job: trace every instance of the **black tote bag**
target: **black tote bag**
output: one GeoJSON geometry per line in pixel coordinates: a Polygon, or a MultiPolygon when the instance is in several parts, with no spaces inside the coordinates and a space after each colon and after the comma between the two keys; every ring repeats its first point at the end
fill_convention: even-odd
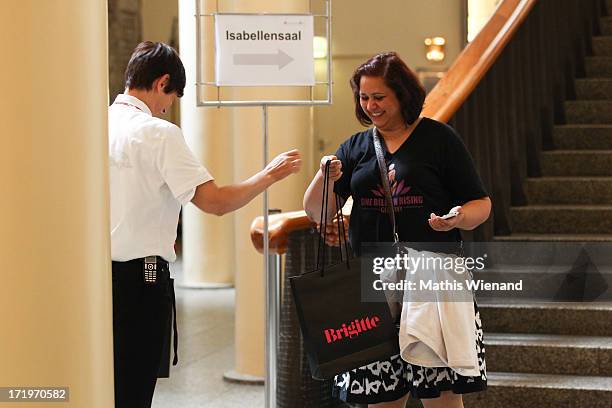
{"type": "MultiPolygon", "coordinates": [[[[312,376],[317,379],[329,379],[338,374],[390,356],[399,353],[397,330],[384,293],[380,293],[379,302],[362,302],[360,275],[361,262],[359,258],[349,258],[348,246],[344,237],[344,226],[338,196],[336,198],[341,255],[343,239],[346,255],[345,260],[333,265],[325,265],[325,253],[320,235],[318,255],[316,270],[289,279],[312,376]]],[[[323,242],[326,229],[326,224],[323,214],[327,214],[327,189],[329,173],[329,161],[325,170],[323,199],[322,221],[323,242]]]]}

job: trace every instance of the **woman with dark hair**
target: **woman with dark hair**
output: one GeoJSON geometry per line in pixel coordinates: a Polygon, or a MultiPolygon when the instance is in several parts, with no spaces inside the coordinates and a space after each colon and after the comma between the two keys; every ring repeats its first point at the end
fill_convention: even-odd
{"type": "MultiPolygon", "coordinates": [[[[363,126],[374,125],[382,143],[392,197],[399,240],[405,242],[446,243],[460,247],[461,241],[459,229],[472,230],[489,218],[491,203],[476,171],[471,157],[457,133],[448,125],[420,116],[426,93],[414,74],[394,51],[376,55],[357,68],[350,81],[354,96],[356,117],[363,126]],[[453,218],[441,218],[452,209],[457,213],[453,218]]],[[[371,407],[404,407],[409,394],[421,400],[425,408],[437,407],[454,408],[463,406],[461,394],[484,390],[486,386],[486,372],[480,317],[476,306],[475,311],[476,341],[474,345],[478,358],[477,376],[462,376],[449,367],[425,367],[405,362],[398,354],[336,376],[333,394],[346,402],[367,403],[371,407]]],[[[375,242],[393,242],[393,231],[386,207],[373,139],[374,129],[357,133],[341,144],[336,153],[322,158],[320,168],[304,195],[304,208],[310,219],[320,223],[325,162],[330,161],[330,203],[335,203],[332,194],[337,194],[345,201],[351,195],[353,203],[349,227],[349,240],[354,253],[359,255],[362,243],[375,242]]],[[[333,204],[327,215],[328,219],[337,211],[333,204]]]]}

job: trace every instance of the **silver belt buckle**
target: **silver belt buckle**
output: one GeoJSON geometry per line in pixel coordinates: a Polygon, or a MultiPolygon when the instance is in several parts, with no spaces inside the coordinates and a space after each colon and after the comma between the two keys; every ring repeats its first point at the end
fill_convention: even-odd
{"type": "Polygon", "coordinates": [[[157,257],[155,256],[144,257],[144,283],[149,284],[155,284],[157,280],[157,257]]]}

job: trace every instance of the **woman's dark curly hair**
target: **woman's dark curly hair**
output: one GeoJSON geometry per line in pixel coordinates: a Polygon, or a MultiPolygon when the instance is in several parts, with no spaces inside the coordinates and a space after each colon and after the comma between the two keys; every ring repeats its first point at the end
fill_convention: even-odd
{"type": "Polygon", "coordinates": [[[372,121],[363,110],[360,103],[360,81],[362,76],[380,77],[384,79],[386,85],[393,90],[399,102],[402,115],[405,123],[409,125],[415,122],[418,118],[422,110],[426,93],[416,76],[400,58],[395,52],[387,52],[376,55],[358,67],[351,78],[350,83],[354,95],[355,109],[355,113],[358,120],[362,125],[367,126],[371,125],[372,121]]]}

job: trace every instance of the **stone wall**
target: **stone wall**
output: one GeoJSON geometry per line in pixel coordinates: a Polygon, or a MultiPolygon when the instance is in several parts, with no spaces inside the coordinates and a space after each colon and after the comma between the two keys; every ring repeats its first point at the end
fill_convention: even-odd
{"type": "Polygon", "coordinates": [[[108,20],[109,26],[108,30],[109,40],[109,92],[111,103],[118,94],[124,91],[124,73],[131,54],[137,44],[142,41],[142,33],[141,0],[108,0],[108,20]]]}

